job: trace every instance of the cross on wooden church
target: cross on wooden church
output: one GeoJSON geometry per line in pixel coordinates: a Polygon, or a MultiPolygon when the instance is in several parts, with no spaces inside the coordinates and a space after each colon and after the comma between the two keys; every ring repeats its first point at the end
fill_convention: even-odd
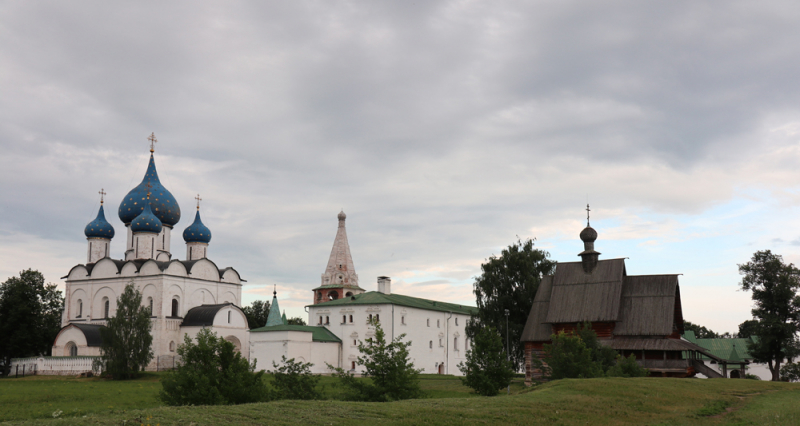
{"type": "Polygon", "coordinates": [[[586,207],[587,215],[587,227],[591,226],[589,224],[590,210],[588,202],[587,204],[587,209],[586,207]]]}
{"type": "Polygon", "coordinates": [[[154,144],[158,142],[155,136],[154,137],[154,132],[151,132],[151,135],[147,138],[150,142],[151,143],[150,152],[154,152],[154,144]]]}
{"type": "Polygon", "coordinates": [[[199,212],[200,202],[201,200],[202,202],[202,197],[201,199],[198,193],[197,196],[195,198],[197,201],[197,209],[199,212]]]}
{"type": "Polygon", "coordinates": [[[99,194],[101,195],[101,206],[104,202],[104,195],[108,194],[104,191],[104,190],[102,187],[100,192],[99,190],[99,194]]]}

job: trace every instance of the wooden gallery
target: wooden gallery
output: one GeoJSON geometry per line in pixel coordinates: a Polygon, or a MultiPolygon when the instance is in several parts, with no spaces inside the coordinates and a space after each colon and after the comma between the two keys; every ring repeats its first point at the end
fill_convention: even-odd
{"type": "Polygon", "coordinates": [[[584,244],[584,251],[579,254],[581,261],[558,263],[553,275],[543,277],[537,292],[522,335],[525,348],[526,384],[542,377],[542,372],[531,365],[534,356],[546,362],[542,345],[551,343],[551,334],[575,331],[580,324],[590,323],[600,342],[616,350],[625,357],[634,354],[639,363],[650,371],[652,377],[693,377],[697,372],[709,377],[723,377],[717,371],[705,365],[701,359],[701,354],[721,363],[727,362],[711,354],[703,348],[680,338],[684,331],[678,275],[648,275],[630,276],[626,274],[625,259],[598,260],[600,253],[593,249],[597,234],[587,221],[587,226],[579,235],[584,244]]]}

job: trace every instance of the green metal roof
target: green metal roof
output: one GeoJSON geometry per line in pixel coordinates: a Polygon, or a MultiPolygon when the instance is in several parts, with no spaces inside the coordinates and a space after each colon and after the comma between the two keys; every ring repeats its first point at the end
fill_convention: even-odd
{"type": "Polygon", "coordinates": [[[250,332],[263,332],[286,331],[312,332],[312,341],[325,342],[342,342],[338,337],[325,327],[317,326],[284,325],[277,325],[275,326],[267,326],[250,330],[250,332]]]}
{"type": "Polygon", "coordinates": [[[468,315],[475,315],[478,311],[477,307],[468,306],[413,297],[396,294],[386,294],[374,291],[351,296],[308,306],[325,306],[368,305],[389,304],[443,312],[450,312],[468,315]]]}
{"type": "MultiPolygon", "coordinates": [[[[757,341],[757,336],[752,336],[749,338],[696,338],[694,331],[687,331],[683,336],[685,339],[702,347],[714,355],[726,360],[731,361],[731,363],[739,363],[743,360],[750,361],[754,358],[750,354],[747,347],[748,343],[757,341]]],[[[709,358],[703,356],[704,361],[709,358]]]]}

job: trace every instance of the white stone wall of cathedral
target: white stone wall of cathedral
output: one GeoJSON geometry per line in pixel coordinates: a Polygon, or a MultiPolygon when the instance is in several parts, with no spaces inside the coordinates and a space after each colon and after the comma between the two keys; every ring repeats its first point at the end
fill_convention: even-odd
{"type": "MultiPolygon", "coordinates": [[[[142,305],[149,306],[151,297],[153,302],[153,350],[155,355],[175,355],[175,348],[184,341],[179,326],[182,320],[169,318],[172,314],[172,299],[178,300],[178,316],[182,318],[193,307],[205,304],[233,303],[238,306],[241,302],[241,285],[231,282],[221,282],[216,267],[209,261],[202,261],[195,264],[192,269],[192,277],[179,275],[186,275],[182,264],[175,262],[163,273],[155,263],[145,263],[137,274],[133,263],[123,266],[122,273],[118,274],[116,266],[111,260],[99,262],[94,268],[90,279],[85,279],[86,269],[81,267],[71,273],[67,281],[67,307],[62,325],[66,325],[70,322],[100,324],[104,323],[105,309],[105,300],[109,300],[109,317],[116,313],[116,301],[126,285],[132,281],[142,293],[142,305]],[[77,280],[83,274],[83,279],[77,280]]],[[[248,346],[246,334],[235,334],[246,348],[248,346]]],[[[246,333],[247,324],[244,322],[237,325],[246,333]]]]}
{"type": "Polygon", "coordinates": [[[134,255],[133,259],[155,259],[157,255],[156,246],[156,240],[159,234],[140,232],[133,235],[134,243],[134,255]]]}
{"type": "Polygon", "coordinates": [[[87,259],[87,263],[94,263],[103,258],[109,256],[110,240],[101,238],[87,238],[87,252],[88,250],[87,259]]]}
{"type": "MultiPolygon", "coordinates": [[[[465,360],[467,346],[465,328],[469,315],[435,311],[392,305],[350,305],[325,307],[325,303],[309,307],[309,325],[320,325],[320,317],[322,324],[342,340],[342,360],[344,369],[349,370],[359,355],[357,343],[375,335],[373,327],[367,325],[369,315],[378,316],[382,327],[386,334],[387,340],[405,333],[404,341],[412,341],[409,351],[410,356],[416,367],[426,374],[437,374],[441,365],[443,374],[461,375],[456,364],[465,360]],[[353,315],[353,323],[349,321],[353,315]]],[[[363,367],[356,366],[356,372],[363,372],[363,367]]]]}
{"type": "Polygon", "coordinates": [[[187,248],[186,257],[187,260],[195,260],[207,257],[208,244],[199,242],[190,242],[186,244],[186,250],[187,248]]]}

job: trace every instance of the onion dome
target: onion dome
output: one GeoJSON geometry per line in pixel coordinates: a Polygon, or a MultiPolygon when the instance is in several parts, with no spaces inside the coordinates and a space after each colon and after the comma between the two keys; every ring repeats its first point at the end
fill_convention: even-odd
{"type": "Polygon", "coordinates": [[[84,232],[87,238],[96,238],[111,239],[115,236],[115,231],[111,224],[105,218],[103,205],[101,204],[96,218],[86,226],[84,232]]]}
{"type": "Polygon", "coordinates": [[[588,242],[595,242],[598,236],[596,230],[589,226],[585,227],[580,234],[580,238],[583,242],[587,243],[588,242]]]}
{"type": "Polygon", "coordinates": [[[211,230],[202,223],[199,211],[198,209],[194,222],[184,230],[183,237],[186,243],[194,242],[209,243],[211,239],[211,230]]]}
{"type": "Polygon", "coordinates": [[[130,225],[131,231],[135,233],[140,232],[156,233],[157,234],[161,232],[162,228],[162,223],[158,217],[153,213],[146,197],[145,199],[143,210],[139,215],[134,218],[130,225]]]}
{"type": "Polygon", "coordinates": [[[153,154],[151,153],[149,164],[145,175],[141,183],[129,192],[123,199],[119,207],[118,214],[121,221],[126,224],[132,223],[143,211],[145,207],[148,191],[151,195],[150,200],[152,211],[159,220],[161,224],[167,225],[171,227],[178,223],[181,215],[180,208],[175,198],[160,182],[155,166],[153,154]]]}

